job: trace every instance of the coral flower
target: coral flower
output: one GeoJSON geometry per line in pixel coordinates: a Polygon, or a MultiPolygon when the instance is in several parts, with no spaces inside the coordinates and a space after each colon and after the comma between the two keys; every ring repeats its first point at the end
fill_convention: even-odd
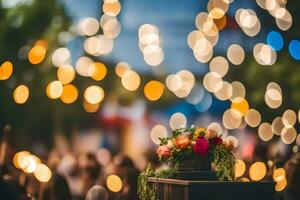
{"type": "Polygon", "coordinates": [[[196,143],[193,147],[193,151],[197,154],[201,154],[199,155],[204,156],[207,154],[209,148],[209,144],[208,140],[207,140],[203,137],[199,137],[201,138],[197,139],[196,143]]]}
{"type": "Polygon", "coordinates": [[[161,145],[163,146],[159,146],[157,150],[157,155],[158,153],[159,158],[163,158],[161,157],[167,158],[171,156],[171,152],[170,148],[169,148],[165,145],[161,145]]]}
{"type": "Polygon", "coordinates": [[[189,147],[190,145],[190,141],[188,137],[189,136],[180,135],[176,137],[175,142],[175,146],[180,149],[185,149],[189,147]]]}
{"type": "Polygon", "coordinates": [[[218,136],[218,134],[215,130],[211,129],[209,129],[205,131],[205,138],[209,140],[210,140],[218,136]]]}

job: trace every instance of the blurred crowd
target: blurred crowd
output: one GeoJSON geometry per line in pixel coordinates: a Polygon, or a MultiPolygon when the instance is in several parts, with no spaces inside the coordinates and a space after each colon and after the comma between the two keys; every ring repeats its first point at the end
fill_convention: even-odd
{"type": "Polygon", "coordinates": [[[9,164],[3,168],[0,186],[0,192],[2,199],[27,199],[50,200],[122,200],[137,200],[137,179],[140,170],[136,167],[132,159],[125,155],[119,154],[112,156],[107,149],[100,149],[96,154],[92,153],[75,154],[70,152],[62,156],[58,151],[52,150],[47,157],[47,166],[52,170],[52,177],[48,183],[40,183],[32,174],[27,174],[9,164]],[[107,181],[107,177],[112,174],[122,180],[121,184],[112,182],[108,183],[107,181]]]}

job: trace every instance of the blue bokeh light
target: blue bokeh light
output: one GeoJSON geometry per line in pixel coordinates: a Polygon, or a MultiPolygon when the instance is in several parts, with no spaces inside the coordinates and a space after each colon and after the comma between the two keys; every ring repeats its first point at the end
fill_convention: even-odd
{"type": "Polygon", "coordinates": [[[292,40],[289,45],[289,52],[292,57],[296,60],[300,60],[300,41],[298,40],[292,40]]]}
{"type": "Polygon", "coordinates": [[[280,51],[282,49],[284,45],[284,41],[282,36],[279,32],[275,31],[270,31],[267,36],[267,44],[271,47],[276,51],[280,51]]]}

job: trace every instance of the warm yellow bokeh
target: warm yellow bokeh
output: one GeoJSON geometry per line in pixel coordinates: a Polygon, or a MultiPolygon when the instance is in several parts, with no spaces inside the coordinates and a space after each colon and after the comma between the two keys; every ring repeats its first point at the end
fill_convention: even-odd
{"type": "Polygon", "coordinates": [[[40,45],[37,45],[35,46],[31,49],[30,50],[28,54],[28,59],[30,63],[35,65],[41,63],[44,59],[46,55],[46,51],[45,47],[40,45]]]}
{"type": "Polygon", "coordinates": [[[238,98],[240,99],[236,99],[232,102],[231,107],[231,108],[236,110],[240,112],[243,116],[246,114],[249,109],[249,104],[247,100],[243,98],[238,98]]]}
{"type": "Polygon", "coordinates": [[[100,106],[100,105],[99,103],[95,104],[90,104],[89,102],[85,101],[83,102],[83,106],[86,112],[90,113],[94,113],[98,111],[100,106]]]}
{"type": "Polygon", "coordinates": [[[13,159],[13,163],[16,168],[23,168],[27,166],[28,164],[27,156],[28,156],[31,154],[27,151],[20,151],[22,152],[18,152],[14,155],[13,159]]]}
{"type": "Polygon", "coordinates": [[[287,179],[285,178],[282,180],[277,182],[275,186],[275,190],[278,192],[282,191],[286,188],[287,184],[287,179]]]}
{"type": "Polygon", "coordinates": [[[41,40],[37,40],[35,43],[35,46],[41,46],[45,48],[46,49],[48,49],[48,41],[45,39],[39,39],[41,40]]]}
{"type": "Polygon", "coordinates": [[[27,86],[23,85],[19,85],[14,91],[13,96],[15,103],[19,104],[23,104],[28,100],[29,96],[29,90],[27,86]]]}
{"type": "Polygon", "coordinates": [[[63,66],[58,68],[57,73],[57,77],[59,81],[63,84],[67,84],[72,82],[74,80],[76,72],[75,74],[75,72],[74,68],[70,65],[65,65],[63,66]]]}
{"type": "Polygon", "coordinates": [[[23,167],[23,171],[26,173],[32,173],[36,170],[37,166],[40,162],[40,158],[39,160],[36,156],[32,155],[28,155],[30,156],[27,156],[28,164],[24,169],[23,167]]]}
{"type": "Polygon", "coordinates": [[[239,158],[236,162],[235,167],[235,175],[236,177],[240,177],[243,176],[246,170],[246,165],[244,161],[243,160],[239,160],[239,158]]]}
{"type": "Polygon", "coordinates": [[[281,181],[286,178],[286,172],[284,168],[277,168],[275,171],[274,169],[273,176],[274,181],[278,182],[281,181]]]}
{"type": "Polygon", "coordinates": [[[106,2],[104,3],[102,8],[104,13],[107,15],[112,16],[116,16],[120,13],[121,9],[121,5],[119,1],[115,1],[117,2],[107,3],[106,2]]]}
{"type": "Polygon", "coordinates": [[[34,175],[38,181],[43,182],[47,182],[51,179],[52,175],[52,172],[51,171],[46,165],[42,164],[38,164],[35,171],[34,170],[34,175]]]}
{"type": "Polygon", "coordinates": [[[161,82],[153,80],[153,81],[148,82],[145,86],[144,89],[144,93],[147,99],[151,101],[157,101],[163,94],[164,90],[164,86],[161,82]]]}
{"type": "Polygon", "coordinates": [[[105,94],[103,88],[99,86],[94,85],[87,87],[84,93],[84,98],[88,103],[93,104],[97,104],[101,102],[102,101],[103,101],[105,94]]]}
{"type": "Polygon", "coordinates": [[[61,82],[59,81],[53,81],[49,83],[46,88],[46,92],[47,96],[51,99],[56,99],[60,98],[63,92],[63,86],[61,82]]]}
{"type": "Polygon", "coordinates": [[[91,69],[91,73],[90,71],[89,74],[92,78],[93,79],[97,81],[100,81],[104,79],[107,73],[107,69],[105,65],[102,63],[97,62],[90,64],[93,66],[89,69],[91,69]]]}
{"type": "Polygon", "coordinates": [[[130,91],[134,91],[138,89],[139,86],[141,81],[140,77],[138,73],[132,70],[127,70],[123,75],[121,81],[122,84],[124,88],[130,91]]]}
{"type": "Polygon", "coordinates": [[[262,162],[256,162],[252,164],[249,170],[249,175],[251,179],[251,180],[255,181],[259,181],[263,179],[265,177],[267,170],[266,165],[262,162]]]}
{"type": "Polygon", "coordinates": [[[78,97],[78,90],[75,86],[71,84],[68,84],[63,86],[63,92],[60,98],[65,104],[70,104],[76,101],[78,97]]]}
{"type": "Polygon", "coordinates": [[[214,19],[214,21],[219,31],[223,30],[225,28],[227,24],[227,16],[225,15],[219,19],[214,19]]]}
{"type": "Polygon", "coordinates": [[[0,70],[0,80],[5,80],[9,79],[13,72],[13,65],[10,61],[6,61],[1,65],[0,70]]]}
{"type": "Polygon", "coordinates": [[[119,176],[115,175],[111,175],[109,176],[108,176],[106,180],[106,184],[109,190],[113,192],[119,192],[122,188],[122,181],[119,176]]]}
{"type": "Polygon", "coordinates": [[[121,79],[122,77],[125,73],[126,71],[131,69],[130,65],[128,63],[124,62],[120,62],[116,65],[115,70],[115,72],[121,79]]]}

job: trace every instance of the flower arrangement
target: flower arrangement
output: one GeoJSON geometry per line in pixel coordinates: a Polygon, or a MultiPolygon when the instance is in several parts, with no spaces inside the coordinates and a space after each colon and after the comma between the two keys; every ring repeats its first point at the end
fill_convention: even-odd
{"type": "Polygon", "coordinates": [[[196,128],[194,125],[189,128],[180,128],[173,131],[170,137],[160,138],[160,142],[159,146],[156,151],[161,161],[164,161],[176,163],[180,163],[186,160],[197,159],[202,159],[208,156],[212,157],[212,162],[220,180],[234,180],[234,175],[233,170],[235,162],[235,159],[232,153],[234,146],[233,142],[227,138],[223,139],[214,129],[196,128]]]}
{"type": "Polygon", "coordinates": [[[151,185],[147,182],[149,177],[164,178],[174,178],[178,173],[181,163],[187,160],[196,159],[202,159],[208,157],[212,157],[212,163],[219,179],[220,180],[227,180],[231,181],[235,180],[234,173],[234,167],[236,160],[232,152],[234,148],[233,141],[226,138],[224,140],[214,129],[196,128],[194,125],[189,128],[180,128],[173,131],[170,137],[160,138],[160,144],[156,151],[161,161],[172,162],[176,165],[166,170],[154,170],[150,165],[138,176],[138,195],[141,200],[157,200],[156,193],[157,189],[156,185],[151,185]]]}

